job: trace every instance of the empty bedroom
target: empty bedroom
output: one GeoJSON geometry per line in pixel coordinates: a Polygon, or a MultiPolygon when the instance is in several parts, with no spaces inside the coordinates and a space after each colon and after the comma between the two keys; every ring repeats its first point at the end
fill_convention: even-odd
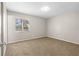
{"type": "Polygon", "coordinates": [[[7,36],[4,35],[4,36],[6,39],[6,41],[4,41],[6,46],[4,54],[6,56],[79,56],[79,3],[77,2],[5,2],[5,5],[7,17],[6,26],[7,26],[6,33],[7,36]]]}

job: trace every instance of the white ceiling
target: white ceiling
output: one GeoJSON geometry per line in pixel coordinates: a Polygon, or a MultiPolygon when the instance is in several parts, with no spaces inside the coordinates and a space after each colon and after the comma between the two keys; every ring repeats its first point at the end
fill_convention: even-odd
{"type": "Polygon", "coordinates": [[[6,5],[8,10],[18,12],[27,14],[41,17],[45,18],[49,18],[53,16],[55,16],[68,12],[76,12],[74,11],[79,12],[79,3],[77,2],[7,2],[6,5]],[[40,8],[44,6],[49,6],[51,8],[50,11],[46,12],[41,11],[40,8]]]}

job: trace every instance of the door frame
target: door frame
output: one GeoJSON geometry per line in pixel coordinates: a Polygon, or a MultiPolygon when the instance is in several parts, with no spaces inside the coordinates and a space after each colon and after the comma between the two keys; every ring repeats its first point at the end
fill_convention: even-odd
{"type": "Polygon", "coordinates": [[[3,16],[4,18],[3,13],[3,2],[1,2],[1,56],[5,55],[4,54],[4,49],[3,44],[4,46],[3,42],[4,44],[4,32],[3,29],[4,31],[3,24],[4,26],[3,21],[3,16]]]}

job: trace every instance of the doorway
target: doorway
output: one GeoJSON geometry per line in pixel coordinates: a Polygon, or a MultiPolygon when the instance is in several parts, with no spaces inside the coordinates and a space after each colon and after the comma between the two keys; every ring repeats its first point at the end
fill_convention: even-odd
{"type": "Polygon", "coordinates": [[[4,56],[5,54],[7,41],[7,10],[5,4],[6,3],[0,2],[0,56],[4,56]]]}

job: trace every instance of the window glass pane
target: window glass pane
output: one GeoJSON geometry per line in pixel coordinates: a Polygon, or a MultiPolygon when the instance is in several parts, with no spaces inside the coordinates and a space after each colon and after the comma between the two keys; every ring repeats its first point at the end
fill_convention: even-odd
{"type": "Polygon", "coordinates": [[[27,20],[23,20],[23,30],[28,30],[28,26],[29,22],[27,20]]]}
{"type": "Polygon", "coordinates": [[[16,31],[22,31],[22,19],[16,19],[16,31]]]}

